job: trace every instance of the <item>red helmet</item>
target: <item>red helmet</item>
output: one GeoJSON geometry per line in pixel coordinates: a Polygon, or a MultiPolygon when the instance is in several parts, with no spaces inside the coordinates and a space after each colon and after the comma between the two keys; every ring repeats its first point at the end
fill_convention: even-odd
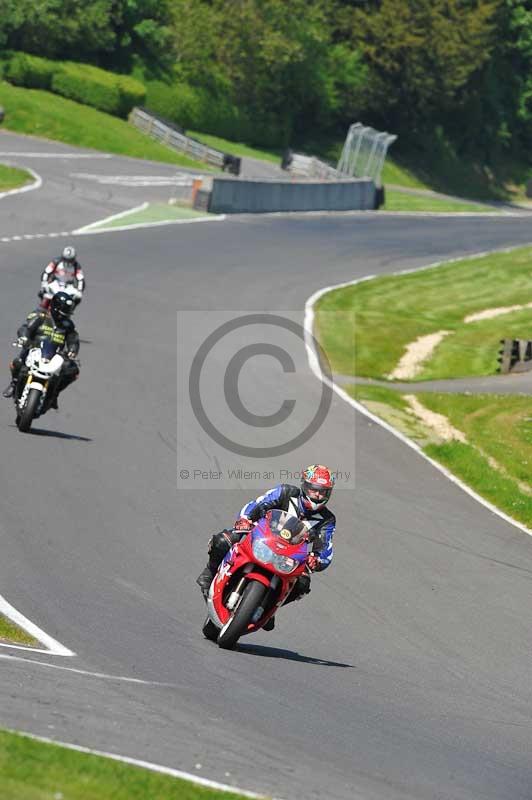
{"type": "Polygon", "coordinates": [[[306,511],[317,510],[326,504],[330,498],[335,481],[332,471],[328,467],[321,465],[311,465],[302,471],[301,488],[301,498],[303,507],[306,511]]]}

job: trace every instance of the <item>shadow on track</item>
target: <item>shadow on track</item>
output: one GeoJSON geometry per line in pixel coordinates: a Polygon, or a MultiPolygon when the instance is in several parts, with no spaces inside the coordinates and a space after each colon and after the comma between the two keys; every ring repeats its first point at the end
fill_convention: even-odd
{"type": "Polygon", "coordinates": [[[90,438],[73,434],[69,434],[57,431],[47,430],[48,429],[31,428],[30,433],[38,436],[59,438],[60,439],[72,440],[86,442],[91,442],[94,441],[90,438]]]}
{"type": "MultiPolygon", "coordinates": [[[[92,438],[71,434],[45,429],[34,428],[32,427],[28,433],[30,435],[34,435],[44,437],[49,437],[67,440],[87,442],[93,442],[92,438]]],[[[10,425],[10,427],[16,429],[16,425],[10,425]]]]}
{"type": "Polygon", "coordinates": [[[339,662],[305,656],[293,651],[265,646],[255,645],[248,645],[239,643],[236,648],[239,653],[250,655],[271,658],[279,658],[304,663],[322,666],[326,666],[344,668],[355,668],[355,665],[339,662]]]}

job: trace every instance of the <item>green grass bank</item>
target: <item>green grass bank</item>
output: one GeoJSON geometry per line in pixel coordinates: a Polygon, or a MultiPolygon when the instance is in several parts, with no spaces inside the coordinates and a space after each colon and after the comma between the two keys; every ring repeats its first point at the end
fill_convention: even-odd
{"type": "Polygon", "coordinates": [[[100,111],[46,91],[20,88],[5,82],[0,82],[0,103],[7,113],[1,127],[18,133],[34,135],[78,146],[121,155],[169,163],[197,170],[210,171],[208,166],[177,153],[150,139],[125,121],[100,111]]]}
{"type": "Polygon", "coordinates": [[[8,191],[14,189],[20,188],[34,180],[30,173],[24,170],[0,164],[0,192],[8,191]]]}
{"type": "Polygon", "coordinates": [[[6,617],[0,614],[0,641],[13,644],[37,647],[39,646],[39,642],[16,625],[6,617]]]}
{"type": "Polygon", "coordinates": [[[473,488],[477,493],[515,519],[532,529],[532,412],[530,398],[524,396],[474,395],[435,393],[420,393],[415,395],[427,409],[447,417],[452,426],[464,434],[466,441],[442,441],[433,430],[413,415],[403,394],[384,387],[352,386],[347,389],[351,395],[373,412],[420,445],[426,454],[440,463],[473,488]]]}
{"type": "Polygon", "coordinates": [[[490,309],[523,305],[532,301],[532,249],[520,248],[507,253],[501,252],[478,258],[465,260],[405,275],[385,276],[330,292],[319,301],[316,310],[316,331],[336,373],[384,379],[396,367],[408,344],[422,336],[445,330],[450,332],[438,346],[417,377],[421,380],[496,374],[500,338],[532,338],[532,309],[525,309],[475,322],[463,322],[467,316],[490,309]]]}
{"type": "Polygon", "coordinates": [[[8,800],[243,800],[243,796],[232,792],[221,792],[201,787],[187,781],[161,774],[106,758],[78,752],[57,745],[45,743],[6,731],[0,731],[0,796],[8,800]]]}

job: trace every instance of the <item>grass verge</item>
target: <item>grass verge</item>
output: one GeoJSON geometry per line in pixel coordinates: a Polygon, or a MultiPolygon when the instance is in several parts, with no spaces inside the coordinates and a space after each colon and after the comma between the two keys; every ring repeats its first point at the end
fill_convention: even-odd
{"type": "Polygon", "coordinates": [[[483,205],[454,201],[450,199],[442,199],[434,197],[410,194],[386,188],[385,197],[385,206],[380,210],[389,211],[430,212],[462,212],[497,213],[495,210],[483,205]]]}
{"type": "Polygon", "coordinates": [[[179,154],[150,139],[125,121],[78,103],[45,91],[19,88],[0,81],[0,105],[4,106],[6,113],[3,127],[15,132],[43,137],[73,145],[121,155],[164,162],[195,169],[211,171],[207,165],[179,154]]]}
{"type": "Polygon", "coordinates": [[[226,800],[244,800],[240,794],[229,792],[221,792],[201,787],[186,781],[102,757],[81,753],[56,745],[41,742],[10,732],[0,731],[0,776],[1,796],[10,800],[226,800]]]}
{"type": "Polygon", "coordinates": [[[0,641],[14,644],[38,647],[40,643],[35,639],[0,613],[0,641]]]}
{"type": "Polygon", "coordinates": [[[133,210],[129,213],[107,222],[103,221],[99,224],[95,224],[91,226],[91,230],[109,230],[115,228],[120,228],[137,224],[141,224],[167,222],[174,222],[177,220],[182,220],[202,218],[209,218],[211,215],[206,212],[198,211],[187,207],[162,203],[150,203],[143,209],[137,210],[133,210]]]}
{"type": "Polygon", "coordinates": [[[530,398],[515,396],[446,394],[442,393],[423,393],[415,395],[427,408],[445,416],[453,426],[464,433],[467,441],[443,441],[409,412],[407,404],[398,392],[384,387],[350,386],[348,392],[370,410],[420,445],[426,454],[443,465],[481,495],[513,518],[532,528],[532,422],[530,398]]]}
{"type": "Polygon", "coordinates": [[[394,369],[404,352],[406,345],[420,336],[443,330],[452,331],[439,345],[419,376],[420,380],[494,374],[498,365],[497,358],[501,338],[530,338],[530,309],[467,324],[463,320],[467,315],[491,308],[524,304],[532,301],[530,279],[532,264],[532,250],[527,247],[507,253],[496,253],[483,257],[461,261],[408,275],[386,276],[327,293],[319,301],[316,308],[316,333],[329,358],[333,372],[349,375],[384,378],[394,369]]]}
{"type": "Polygon", "coordinates": [[[35,179],[26,170],[10,167],[0,164],[0,191],[6,191],[19,188],[33,181],[35,179]]]}

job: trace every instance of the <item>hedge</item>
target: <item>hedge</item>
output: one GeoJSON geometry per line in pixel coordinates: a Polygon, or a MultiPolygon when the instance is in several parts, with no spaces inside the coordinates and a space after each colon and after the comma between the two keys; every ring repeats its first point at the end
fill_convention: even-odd
{"type": "Polygon", "coordinates": [[[111,73],[89,65],[71,62],[63,62],[53,78],[52,83],[52,91],[79,102],[117,116],[127,117],[130,110],[136,105],[142,105],[145,99],[146,91],[141,83],[132,78],[111,73]]]}
{"type": "Polygon", "coordinates": [[[117,116],[126,117],[133,107],[144,103],[146,92],[145,87],[138,81],[130,77],[109,72],[87,64],[72,62],[53,61],[19,52],[12,55],[5,68],[5,77],[9,82],[28,88],[48,89],[63,96],[117,116]]]}
{"type": "Polygon", "coordinates": [[[5,63],[4,73],[7,80],[16,85],[28,88],[45,89],[50,90],[54,73],[57,69],[57,63],[44,58],[34,56],[19,52],[15,52],[5,63]]]}

